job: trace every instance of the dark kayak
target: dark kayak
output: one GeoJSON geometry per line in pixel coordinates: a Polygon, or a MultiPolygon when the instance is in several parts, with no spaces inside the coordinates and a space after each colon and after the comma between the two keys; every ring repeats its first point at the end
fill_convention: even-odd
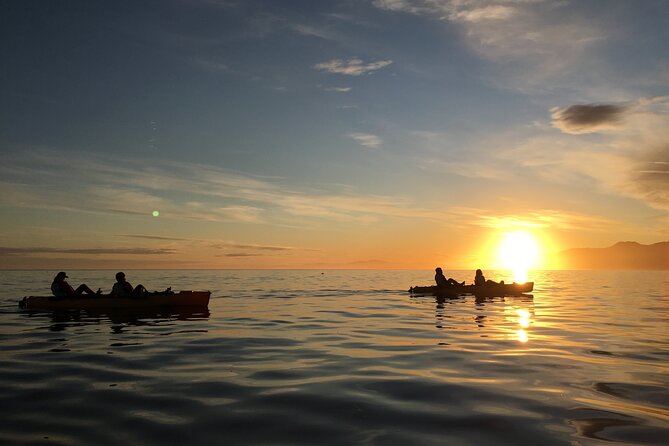
{"type": "Polygon", "coordinates": [[[486,296],[490,297],[503,296],[513,296],[531,292],[533,289],[534,282],[514,283],[507,284],[466,285],[459,285],[442,287],[434,286],[419,286],[411,287],[408,291],[412,294],[425,294],[455,296],[469,294],[479,296],[486,296]]]}
{"type": "Polygon", "coordinates": [[[64,310],[69,309],[110,309],[172,307],[207,307],[211,293],[207,291],[182,291],[177,293],[167,292],[149,293],[142,297],[113,297],[109,295],[91,296],[83,296],[76,298],[57,299],[52,296],[26,296],[19,303],[20,308],[29,309],[64,310]]]}

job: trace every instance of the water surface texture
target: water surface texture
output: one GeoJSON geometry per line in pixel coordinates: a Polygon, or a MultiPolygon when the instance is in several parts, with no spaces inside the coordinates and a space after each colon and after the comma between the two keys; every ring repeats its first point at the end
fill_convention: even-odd
{"type": "MultiPolygon", "coordinates": [[[[669,272],[534,272],[529,277],[537,283],[532,296],[476,300],[473,296],[444,300],[429,296],[409,296],[408,287],[432,282],[433,271],[126,271],[130,283],[143,283],[148,289],[211,290],[213,296],[207,311],[147,311],[127,313],[21,312],[16,303],[24,295],[47,294],[53,272],[24,272],[0,271],[2,326],[0,330],[0,444],[101,445],[230,444],[369,445],[446,444],[469,445],[529,444],[554,445],[667,444],[669,425],[669,272]]],[[[115,271],[68,271],[70,283],[110,289],[115,271]]],[[[456,279],[472,281],[473,272],[445,271],[456,279]]]]}

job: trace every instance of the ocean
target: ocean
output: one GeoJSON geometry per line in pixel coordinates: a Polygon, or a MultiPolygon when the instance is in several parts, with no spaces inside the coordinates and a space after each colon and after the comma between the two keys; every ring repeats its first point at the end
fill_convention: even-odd
{"type": "MultiPolygon", "coordinates": [[[[533,271],[528,278],[536,282],[532,295],[478,300],[471,295],[449,300],[407,294],[409,286],[432,284],[434,271],[307,270],[137,271],[125,271],[130,284],[141,283],[151,290],[211,290],[213,295],[207,311],[151,311],[126,313],[21,311],[16,304],[23,295],[47,295],[54,271],[0,271],[0,364],[0,444],[7,445],[381,445],[593,445],[612,444],[667,445],[669,440],[669,271],[533,271]]],[[[110,291],[116,271],[68,271],[70,282],[110,291]]],[[[445,271],[446,276],[471,282],[474,271],[445,271]]],[[[487,278],[504,278],[501,272],[486,271],[487,278]]]]}

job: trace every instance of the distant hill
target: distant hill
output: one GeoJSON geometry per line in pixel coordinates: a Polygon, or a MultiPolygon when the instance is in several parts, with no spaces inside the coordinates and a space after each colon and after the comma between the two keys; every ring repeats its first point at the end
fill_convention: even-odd
{"type": "Polygon", "coordinates": [[[566,269],[624,269],[647,270],[669,270],[669,242],[661,242],[649,245],[645,245],[630,241],[625,241],[606,248],[576,248],[563,251],[559,254],[562,267],[566,269]]]}

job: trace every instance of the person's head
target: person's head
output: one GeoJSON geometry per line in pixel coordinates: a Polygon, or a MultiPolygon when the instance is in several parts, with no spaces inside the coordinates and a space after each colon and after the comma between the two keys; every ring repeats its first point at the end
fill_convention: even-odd
{"type": "Polygon", "coordinates": [[[442,272],[442,268],[438,267],[435,270],[436,273],[441,274],[442,272]]]}
{"type": "Polygon", "coordinates": [[[482,275],[482,271],[481,269],[477,269],[476,271],[476,275],[478,276],[482,275]]]}
{"type": "Polygon", "coordinates": [[[59,282],[64,280],[64,279],[68,277],[66,273],[61,271],[62,272],[57,273],[57,274],[54,279],[54,281],[59,281],[59,282]]]}
{"type": "Polygon", "coordinates": [[[125,281],[125,274],[122,272],[118,272],[115,277],[118,282],[121,282],[125,281]]]}

